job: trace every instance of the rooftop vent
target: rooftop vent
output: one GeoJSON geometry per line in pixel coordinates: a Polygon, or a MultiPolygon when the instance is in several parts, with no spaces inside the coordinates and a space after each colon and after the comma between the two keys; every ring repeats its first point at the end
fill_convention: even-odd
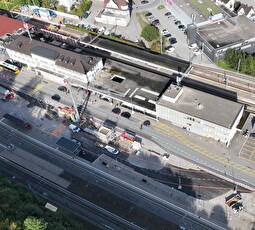
{"type": "Polygon", "coordinates": [[[68,63],[70,61],[70,57],[65,57],[64,59],[65,63],[68,63]]]}
{"type": "Polygon", "coordinates": [[[62,54],[61,54],[58,59],[59,61],[63,61],[65,56],[62,54]]]}
{"type": "Polygon", "coordinates": [[[71,59],[70,61],[71,65],[74,65],[76,61],[76,59],[71,59]]]}
{"type": "Polygon", "coordinates": [[[197,109],[200,110],[201,110],[205,107],[200,103],[197,104],[197,109]]]}

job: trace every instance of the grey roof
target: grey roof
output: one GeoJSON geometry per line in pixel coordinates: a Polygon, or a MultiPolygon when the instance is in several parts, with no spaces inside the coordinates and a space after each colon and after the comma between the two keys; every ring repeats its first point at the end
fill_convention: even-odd
{"type": "Polygon", "coordinates": [[[243,15],[239,16],[237,16],[230,19],[215,23],[206,25],[199,28],[198,27],[198,32],[201,36],[205,40],[216,49],[222,47],[229,45],[234,43],[241,42],[248,39],[255,38],[254,22],[243,15]]]}
{"type": "Polygon", "coordinates": [[[184,86],[183,87],[184,91],[176,103],[172,103],[164,100],[161,98],[158,102],[158,104],[183,113],[189,115],[193,116],[212,123],[217,124],[224,127],[231,128],[237,116],[241,110],[243,106],[241,104],[216,96],[197,90],[184,86]]]}
{"type": "Polygon", "coordinates": [[[46,43],[36,40],[32,40],[30,43],[29,38],[23,36],[19,36],[9,44],[6,45],[7,48],[22,53],[29,55],[34,54],[47,58],[51,60],[55,60],[56,65],[58,65],[71,70],[84,74],[91,70],[98,62],[102,60],[102,58],[96,57],[94,56],[81,54],[77,53],[46,43]]]}
{"type": "Polygon", "coordinates": [[[64,149],[73,153],[75,151],[79,148],[79,144],[76,143],[64,137],[62,137],[55,143],[59,146],[64,149]]]}
{"type": "Polygon", "coordinates": [[[141,49],[117,42],[105,39],[99,38],[95,40],[94,40],[92,44],[93,45],[116,52],[132,57],[148,62],[152,63],[181,72],[185,72],[190,66],[191,63],[187,61],[168,55],[163,55],[156,53],[154,53],[141,49]]]}
{"type": "MultiPolygon", "coordinates": [[[[97,78],[96,81],[91,83],[90,87],[93,87],[95,91],[98,89],[98,91],[104,92],[115,97],[123,101],[131,102],[131,96],[132,98],[132,103],[151,110],[155,110],[155,104],[150,103],[149,100],[155,101],[158,96],[162,93],[167,86],[172,80],[166,77],[152,73],[149,71],[144,70],[133,67],[129,67],[122,64],[118,64],[119,68],[126,70],[117,74],[125,79],[121,82],[113,81],[112,78],[114,74],[110,75],[100,76],[100,78],[97,78]],[[140,99],[145,98],[145,101],[140,99]]],[[[115,64],[112,60],[111,64],[114,68],[115,64]]]]}

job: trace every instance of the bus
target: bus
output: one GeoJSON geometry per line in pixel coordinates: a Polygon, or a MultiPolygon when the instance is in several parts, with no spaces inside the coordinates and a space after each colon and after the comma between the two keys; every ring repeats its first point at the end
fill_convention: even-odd
{"type": "Polygon", "coordinates": [[[21,71],[20,70],[16,65],[5,62],[7,61],[3,61],[1,62],[0,63],[0,68],[4,68],[3,69],[11,72],[15,74],[17,74],[21,71]]]}

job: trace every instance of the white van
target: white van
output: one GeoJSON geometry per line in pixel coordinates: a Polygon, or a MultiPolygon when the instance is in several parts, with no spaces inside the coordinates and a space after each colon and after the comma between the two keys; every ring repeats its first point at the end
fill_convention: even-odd
{"type": "Polygon", "coordinates": [[[73,133],[74,132],[75,134],[75,132],[79,132],[80,130],[80,128],[75,125],[71,124],[69,126],[70,131],[71,129],[73,133]]]}

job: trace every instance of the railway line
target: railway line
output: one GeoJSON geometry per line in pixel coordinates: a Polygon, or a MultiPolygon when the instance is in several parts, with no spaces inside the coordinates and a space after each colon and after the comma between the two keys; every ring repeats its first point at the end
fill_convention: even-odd
{"type": "Polygon", "coordinates": [[[236,73],[229,71],[224,70],[205,66],[197,65],[193,65],[193,66],[190,72],[189,71],[189,76],[193,76],[197,77],[201,79],[205,79],[221,85],[224,87],[229,86],[234,88],[235,89],[244,91],[247,93],[255,93],[255,78],[249,76],[236,73]]]}

